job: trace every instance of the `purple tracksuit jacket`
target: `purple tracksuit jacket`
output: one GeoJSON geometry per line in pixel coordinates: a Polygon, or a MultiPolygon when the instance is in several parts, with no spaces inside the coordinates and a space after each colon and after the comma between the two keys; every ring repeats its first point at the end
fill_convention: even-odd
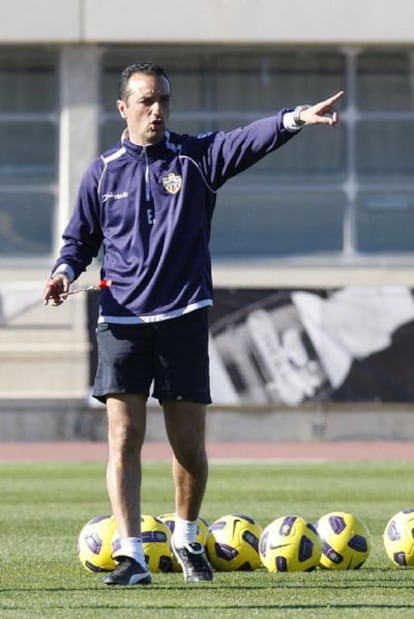
{"type": "Polygon", "coordinates": [[[126,138],[107,151],[90,165],[82,179],[75,208],[63,235],[64,243],[52,271],[66,266],[75,280],[104,246],[101,279],[112,280],[113,285],[100,291],[100,321],[130,324],[163,320],[212,304],[213,294],[209,245],[211,221],[216,201],[217,191],[227,180],[251,166],[296,135],[283,127],[283,114],[291,110],[284,109],[274,116],[256,121],[244,127],[227,132],[215,132],[198,136],[180,135],[167,131],[162,141],[148,147],[136,146],[126,138]]]}

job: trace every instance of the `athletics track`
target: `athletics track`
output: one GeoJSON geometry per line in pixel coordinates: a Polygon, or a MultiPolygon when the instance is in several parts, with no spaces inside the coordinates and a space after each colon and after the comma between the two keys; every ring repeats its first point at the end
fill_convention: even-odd
{"type": "MultiPolygon", "coordinates": [[[[414,442],[376,441],[339,441],[335,442],[223,442],[207,443],[207,450],[210,460],[267,460],[276,461],[297,460],[301,461],[324,460],[414,460],[414,442]]],[[[107,457],[107,444],[103,442],[85,442],[0,442],[0,462],[37,462],[46,461],[87,462],[105,462],[107,457]]],[[[171,457],[170,446],[165,442],[147,442],[143,448],[143,461],[169,461],[171,457]]]]}

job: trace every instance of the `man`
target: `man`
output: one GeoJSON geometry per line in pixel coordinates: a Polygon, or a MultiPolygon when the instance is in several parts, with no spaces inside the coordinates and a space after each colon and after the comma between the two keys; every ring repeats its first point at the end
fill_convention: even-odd
{"type": "Polygon", "coordinates": [[[172,550],[182,566],[185,580],[191,582],[212,580],[212,571],[205,557],[203,546],[196,542],[197,522],[207,482],[208,468],[205,446],[206,405],[211,402],[209,387],[207,309],[213,302],[209,246],[210,226],[218,189],[230,178],[249,167],[296,135],[302,126],[316,124],[335,126],[339,117],[333,106],[343,93],[339,93],[316,105],[282,110],[273,117],[260,120],[230,132],[216,132],[195,137],[172,133],[167,128],[170,111],[170,83],[164,69],[149,62],[126,67],[122,75],[117,108],[126,125],[121,141],[91,164],[82,180],[75,209],[63,236],[64,243],[44,292],[44,304],[60,305],[74,280],[84,271],[103,245],[102,279],[113,281],[112,286],[101,289],[97,330],[98,364],[93,396],[107,404],[109,456],[107,468],[107,487],[120,538],[120,547],[113,556],[118,563],[114,571],[104,577],[104,583],[110,585],[148,584],[152,580],[145,563],[140,534],[141,449],[146,428],[146,401],[153,382],[153,394],[162,404],[167,435],[173,451],[172,471],[175,488],[175,528],[172,540],[172,550]]]}

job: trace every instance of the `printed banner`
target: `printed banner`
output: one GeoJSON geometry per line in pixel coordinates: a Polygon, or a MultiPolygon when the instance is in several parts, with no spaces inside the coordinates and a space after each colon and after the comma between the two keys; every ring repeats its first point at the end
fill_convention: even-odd
{"type": "Polygon", "coordinates": [[[290,406],[299,406],[304,402],[414,402],[414,302],[411,290],[405,287],[348,287],[342,289],[318,290],[215,289],[215,304],[210,313],[210,343],[212,395],[215,404],[250,403],[254,404],[275,403],[290,406]]]}

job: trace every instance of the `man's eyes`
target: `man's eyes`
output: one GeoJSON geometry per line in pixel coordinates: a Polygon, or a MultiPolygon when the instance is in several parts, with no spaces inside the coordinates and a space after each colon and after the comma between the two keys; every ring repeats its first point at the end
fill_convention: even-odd
{"type": "Polygon", "coordinates": [[[166,96],[159,99],[143,99],[139,101],[140,104],[146,107],[150,107],[152,105],[156,102],[157,102],[161,105],[165,105],[169,104],[170,100],[170,96],[166,96]]]}

